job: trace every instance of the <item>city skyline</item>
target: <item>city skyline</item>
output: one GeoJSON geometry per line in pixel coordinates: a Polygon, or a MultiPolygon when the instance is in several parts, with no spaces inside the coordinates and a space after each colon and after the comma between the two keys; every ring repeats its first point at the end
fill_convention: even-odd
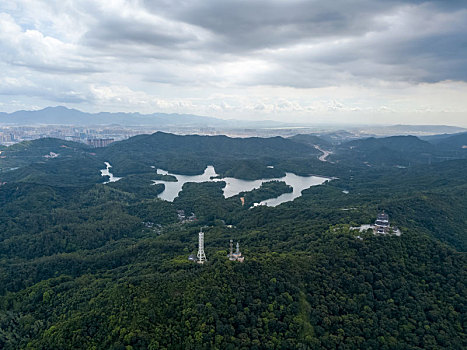
{"type": "Polygon", "coordinates": [[[254,120],[273,120],[298,123],[387,124],[441,124],[467,126],[467,54],[467,8],[464,1],[391,1],[379,2],[364,0],[327,2],[321,1],[150,1],[77,1],[6,1],[0,3],[0,111],[32,110],[59,105],[90,112],[185,113],[227,119],[254,120]]]}

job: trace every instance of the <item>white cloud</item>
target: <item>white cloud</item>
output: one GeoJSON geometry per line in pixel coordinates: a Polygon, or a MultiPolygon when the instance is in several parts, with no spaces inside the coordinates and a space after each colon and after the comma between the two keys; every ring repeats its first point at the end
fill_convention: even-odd
{"type": "Polygon", "coordinates": [[[24,66],[34,70],[55,72],[56,73],[79,73],[96,71],[87,58],[78,56],[77,49],[75,45],[63,42],[51,36],[44,36],[40,31],[33,29],[28,29],[24,30],[20,25],[16,23],[13,17],[4,13],[0,13],[0,57],[2,61],[14,66],[24,66]]]}

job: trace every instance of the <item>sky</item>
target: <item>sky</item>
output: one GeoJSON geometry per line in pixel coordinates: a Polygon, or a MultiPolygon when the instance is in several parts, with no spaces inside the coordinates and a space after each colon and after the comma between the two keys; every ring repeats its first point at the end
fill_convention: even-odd
{"type": "Polygon", "coordinates": [[[0,0],[0,111],[31,110],[60,105],[91,112],[189,113],[227,119],[268,120],[305,123],[354,124],[447,124],[467,127],[467,1],[445,0],[434,1],[360,0],[153,0],[0,0]]]}

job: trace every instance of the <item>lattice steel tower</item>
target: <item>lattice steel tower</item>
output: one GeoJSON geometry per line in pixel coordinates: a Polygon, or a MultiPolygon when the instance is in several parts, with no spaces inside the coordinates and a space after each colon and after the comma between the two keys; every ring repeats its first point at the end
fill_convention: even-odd
{"type": "Polygon", "coordinates": [[[197,256],[197,262],[201,264],[202,264],[207,261],[207,259],[204,250],[204,233],[201,228],[199,235],[199,246],[197,256]]]}
{"type": "Polygon", "coordinates": [[[233,256],[233,241],[231,238],[230,243],[230,250],[229,257],[232,261],[234,259],[233,256]]]}

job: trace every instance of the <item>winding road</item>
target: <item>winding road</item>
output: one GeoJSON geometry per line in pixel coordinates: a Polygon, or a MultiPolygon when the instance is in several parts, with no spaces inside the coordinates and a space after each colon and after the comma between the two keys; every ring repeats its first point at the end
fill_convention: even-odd
{"type": "Polygon", "coordinates": [[[314,145],[315,148],[323,153],[322,155],[318,157],[319,160],[325,162],[329,160],[325,159],[333,152],[324,150],[317,145],[314,145]]]}

